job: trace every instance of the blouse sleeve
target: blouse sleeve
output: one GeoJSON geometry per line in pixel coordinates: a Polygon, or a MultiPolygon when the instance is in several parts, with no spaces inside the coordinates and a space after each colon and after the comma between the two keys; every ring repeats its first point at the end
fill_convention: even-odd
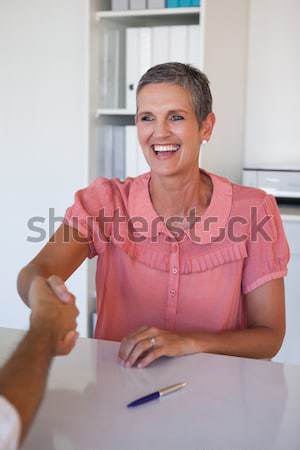
{"type": "Polygon", "coordinates": [[[242,292],[246,294],[267,282],[273,279],[280,278],[287,274],[287,266],[290,256],[287,240],[284,232],[279,210],[274,197],[267,195],[262,204],[251,209],[250,229],[247,250],[248,256],[245,260],[242,282],[242,292]]]}
{"type": "Polygon", "coordinates": [[[111,189],[109,184],[109,180],[102,178],[97,178],[90,186],[85,189],[80,190],[75,193],[75,200],[72,206],[67,209],[64,218],[64,223],[69,226],[74,230],[76,230],[80,233],[73,232],[73,237],[78,239],[80,242],[80,235],[87,239],[89,244],[89,252],[88,257],[91,258],[98,254],[103,253],[105,246],[109,240],[109,223],[107,223],[105,227],[101,220],[101,214],[105,211],[106,217],[109,213],[109,206],[111,198],[111,189]]]}

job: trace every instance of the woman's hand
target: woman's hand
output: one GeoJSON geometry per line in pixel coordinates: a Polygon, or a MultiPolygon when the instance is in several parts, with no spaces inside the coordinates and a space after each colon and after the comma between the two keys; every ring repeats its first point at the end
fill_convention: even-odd
{"type": "Polygon", "coordinates": [[[143,368],[147,366],[153,361],[163,356],[178,356],[193,353],[200,350],[195,349],[195,343],[191,336],[187,334],[178,334],[152,327],[142,327],[135,332],[129,335],[122,340],[119,351],[119,357],[125,367],[131,367],[136,364],[138,368],[143,368]]]}

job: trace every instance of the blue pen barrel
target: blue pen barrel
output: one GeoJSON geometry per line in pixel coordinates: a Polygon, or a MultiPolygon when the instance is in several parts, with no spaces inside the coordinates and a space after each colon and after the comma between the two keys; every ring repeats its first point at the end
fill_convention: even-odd
{"type": "Polygon", "coordinates": [[[134,407],[145,403],[159,398],[160,397],[160,393],[159,392],[155,392],[153,393],[152,393],[136,400],[128,404],[127,407],[134,407]]]}

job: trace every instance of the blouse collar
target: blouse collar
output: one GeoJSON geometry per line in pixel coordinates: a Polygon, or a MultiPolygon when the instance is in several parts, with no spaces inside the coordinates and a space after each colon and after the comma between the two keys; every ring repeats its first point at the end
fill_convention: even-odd
{"type": "MultiPolygon", "coordinates": [[[[227,179],[203,170],[199,169],[211,178],[213,186],[212,198],[208,207],[204,213],[195,224],[192,230],[187,230],[186,234],[189,238],[197,243],[206,244],[211,242],[218,237],[222,229],[226,224],[230,214],[232,203],[232,183],[227,179]]],[[[130,189],[128,204],[130,219],[135,218],[138,222],[138,218],[142,218],[148,226],[141,228],[136,232],[149,238],[154,237],[158,234],[163,233],[172,237],[172,235],[158,215],[153,206],[149,192],[149,183],[151,176],[151,171],[134,179],[130,189]]]]}

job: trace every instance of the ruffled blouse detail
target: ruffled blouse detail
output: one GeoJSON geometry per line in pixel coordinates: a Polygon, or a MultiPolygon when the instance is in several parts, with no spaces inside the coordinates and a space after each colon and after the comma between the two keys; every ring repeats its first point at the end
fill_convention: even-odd
{"type": "MultiPolygon", "coordinates": [[[[229,244],[216,250],[208,251],[198,256],[181,258],[179,268],[180,274],[187,274],[211,270],[221,265],[233,262],[247,257],[247,250],[244,242],[233,244],[229,244]]],[[[130,258],[151,268],[168,272],[170,271],[170,252],[165,252],[152,250],[150,244],[149,246],[138,244],[134,242],[127,241],[127,243],[117,244],[130,258]]]]}

